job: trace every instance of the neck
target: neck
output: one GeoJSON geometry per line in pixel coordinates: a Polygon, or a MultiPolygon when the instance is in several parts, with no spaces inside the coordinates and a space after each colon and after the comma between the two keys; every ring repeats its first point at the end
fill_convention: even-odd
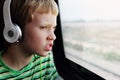
{"type": "Polygon", "coordinates": [[[19,70],[21,69],[29,63],[31,59],[32,55],[33,54],[28,54],[19,43],[13,43],[15,44],[11,44],[7,50],[2,56],[5,63],[10,67],[14,69],[19,70]]]}

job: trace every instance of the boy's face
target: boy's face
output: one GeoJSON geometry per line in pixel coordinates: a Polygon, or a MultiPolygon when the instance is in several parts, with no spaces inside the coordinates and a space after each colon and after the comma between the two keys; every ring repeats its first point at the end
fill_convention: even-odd
{"type": "Polygon", "coordinates": [[[54,31],[56,26],[56,18],[57,16],[52,14],[51,12],[45,14],[41,14],[37,12],[35,12],[33,16],[33,20],[25,26],[24,36],[23,43],[24,49],[28,51],[26,52],[32,53],[36,53],[41,56],[45,56],[49,53],[48,52],[52,50],[53,43],[56,38],[55,33],[54,35],[54,31]]]}

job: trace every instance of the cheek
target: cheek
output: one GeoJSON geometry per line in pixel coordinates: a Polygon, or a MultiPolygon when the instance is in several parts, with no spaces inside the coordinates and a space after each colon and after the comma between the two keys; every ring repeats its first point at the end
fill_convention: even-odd
{"type": "Polygon", "coordinates": [[[39,45],[42,45],[43,39],[42,37],[35,35],[33,36],[28,36],[26,39],[27,43],[31,46],[35,47],[39,45]]]}
{"type": "Polygon", "coordinates": [[[45,35],[42,34],[39,30],[33,29],[28,29],[30,30],[26,31],[24,40],[26,45],[27,46],[32,50],[37,50],[44,46],[45,42],[44,44],[45,40],[45,35]]]}

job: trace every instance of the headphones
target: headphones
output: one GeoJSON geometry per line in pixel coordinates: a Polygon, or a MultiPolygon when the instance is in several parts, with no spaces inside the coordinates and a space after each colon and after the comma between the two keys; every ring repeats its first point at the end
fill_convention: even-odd
{"type": "Polygon", "coordinates": [[[20,40],[22,36],[22,32],[20,28],[17,24],[12,23],[10,12],[10,8],[11,0],[5,0],[3,7],[3,17],[5,25],[3,32],[3,36],[5,40],[9,43],[12,43],[19,42],[19,40],[20,40]]]}

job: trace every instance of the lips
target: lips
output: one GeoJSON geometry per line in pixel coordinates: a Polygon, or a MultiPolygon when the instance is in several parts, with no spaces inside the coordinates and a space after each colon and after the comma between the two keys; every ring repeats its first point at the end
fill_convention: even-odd
{"type": "Polygon", "coordinates": [[[47,45],[46,44],[45,49],[47,51],[51,51],[52,49],[53,44],[51,43],[47,45]]]}

